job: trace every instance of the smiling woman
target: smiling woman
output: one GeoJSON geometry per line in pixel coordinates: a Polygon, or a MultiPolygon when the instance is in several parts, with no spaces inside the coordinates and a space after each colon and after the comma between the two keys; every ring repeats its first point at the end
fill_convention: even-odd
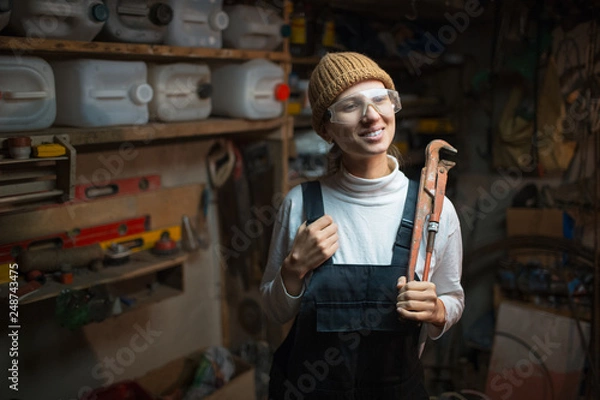
{"type": "MultiPolygon", "coordinates": [[[[281,323],[296,319],[289,335],[274,356],[269,389],[270,399],[428,399],[423,380],[423,370],[419,359],[426,336],[436,339],[460,319],[464,305],[464,293],[460,284],[462,249],[459,221],[451,202],[446,198],[432,258],[431,281],[406,280],[418,183],[410,181],[399,169],[399,163],[394,151],[395,115],[402,107],[391,77],[369,58],[359,53],[329,53],[323,57],[311,76],[308,92],[313,111],[312,126],[324,140],[333,143],[334,168],[325,177],[293,188],[282,202],[274,225],[270,252],[261,287],[265,310],[271,318],[281,323]]],[[[424,250],[416,265],[417,276],[423,276],[424,250]]]]}

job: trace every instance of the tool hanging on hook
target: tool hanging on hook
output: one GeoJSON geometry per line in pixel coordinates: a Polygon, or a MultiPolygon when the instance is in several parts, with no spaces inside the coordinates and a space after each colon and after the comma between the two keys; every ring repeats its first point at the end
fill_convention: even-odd
{"type": "Polygon", "coordinates": [[[408,20],[413,21],[415,21],[418,17],[418,11],[416,5],[416,1],[418,0],[411,0],[411,13],[409,14],[405,14],[405,16],[408,20]]]}
{"type": "Polygon", "coordinates": [[[429,272],[436,234],[437,234],[445,195],[448,171],[456,164],[452,161],[441,159],[439,152],[443,149],[455,155],[458,151],[446,142],[438,139],[430,142],[426,149],[426,162],[421,171],[420,184],[412,237],[407,280],[414,280],[416,266],[425,223],[428,216],[427,227],[426,256],[422,281],[428,281],[429,272]]]}

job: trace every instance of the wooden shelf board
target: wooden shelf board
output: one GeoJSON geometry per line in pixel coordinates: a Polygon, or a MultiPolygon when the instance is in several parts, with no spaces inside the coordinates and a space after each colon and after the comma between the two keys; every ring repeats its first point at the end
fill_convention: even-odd
{"type": "Polygon", "coordinates": [[[74,279],[72,284],[62,284],[58,282],[50,280],[37,291],[26,297],[18,303],[22,304],[27,304],[58,296],[63,289],[79,290],[99,285],[122,281],[153,273],[162,270],[184,263],[188,256],[184,253],[166,257],[157,256],[148,251],[143,251],[132,254],[130,262],[121,266],[109,266],[97,272],[86,270],[76,271],[74,274],[74,279]]]}
{"type": "Polygon", "coordinates": [[[22,164],[25,163],[33,163],[53,161],[57,161],[68,160],[68,157],[64,156],[60,156],[62,157],[46,157],[38,158],[16,159],[0,159],[0,165],[22,164]]]}
{"type": "Polygon", "coordinates": [[[291,62],[296,65],[315,65],[320,61],[321,57],[317,56],[309,56],[305,57],[292,57],[291,62]]]}
{"type": "Polygon", "coordinates": [[[233,59],[248,60],[256,58],[262,58],[279,62],[289,62],[290,57],[287,53],[280,51],[240,50],[236,49],[219,49],[142,44],[103,42],[89,42],[49,39],[0,36],[0,51],[7,51],[18,55],[44,53],[58,53],[62,55],[107,57],[114,56],[133,56],[138,59],[179,59],[194,60],[218,59],[229,60],[233,59]]]}
{"type": "Polygon", "coordinates": [[[127,297],[135,299],[135,304],[131,306],[123,306],[123,313],[134,309],[138,309],[148,305],[154,304],[163,300],[183,294],[183,290],[175,288],[165,285],[159,285],[150,293],[148,290],[141,292],[129,294],[127,297]]]}
{"type": "MultiPolygon", "coordinates": [[[[264,120],[254,120],[223,118],[210,118],[205,120],[185,122],[167,123],[150,123],[143,125],[131,125],[89,128],[52,127],[42,131],[33,131],[20,134],[35,135],[68,135],[70,139],[70,144],[74,146],[108,143],[129,142],[148,142],[161,139],[170,139],[199,136],[208,136],[275,129],[281,127],[286,117],[264,120]]],[[[43,159],[33,159],[39,161],[43,159]]]]}

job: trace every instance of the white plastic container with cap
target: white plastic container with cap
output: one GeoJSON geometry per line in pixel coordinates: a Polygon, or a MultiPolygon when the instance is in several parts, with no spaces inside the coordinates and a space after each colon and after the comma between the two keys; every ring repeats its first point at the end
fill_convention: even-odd
{"type": "Polygon", "coordinates": [[[205,64],[177,63],[173,64],[148,64],[148,81],[154,90],[154,99],[149,103],[150,119],[168,122],[173,121],[185,121],[206,119],[210,114],[212,106],[212,87],[209,67],[205,64]]]}
{"type": "Polygon", "coordinates": [[[173,22],[168,26],[165,43],[169,45],[176,46],[222,48],[222,31],[227,28],[229,21],[227,14],[222,9],[222,4],[223,0],[170,0],[170,4],[173,8],[174,13],[173,22]]]}
{"type": "Polygon", "coordinates": [[[265,119],[274,118],[282,115],[284,108],[284,102],[289,96],[290,90],[286,83],[284,70],[280,66],[265,59],[254,59],[240,64],[231,64],[215,68],[212,72],[213,94],[213,114],[237,118],[256,119],[265,119]]]}
{"type": "Polygon", "coordinates": [[[134,61],[122,61],[83,59],[52,62],[57,90],[57,109],[56,124],[79,127],[94,127],[118,125],[141,124],[147,123],[149,119],[148,103],[153,99],[153,89],[147,82],[147,67],[144,62],[134,61]]]}
{"type": "Polygon", "coordinates": [[[9,21],[11,13],[12,7],[12,0],[0,0],[0,31],[6,27],[9,21]]]}
{"type": "Polygon", "coordinates": [[[44,129],[50,127],[55,120],[56,112],[56,103],[54,77],[52,69],[46,61],[37,57],[24,57],[0,56],[0,132],[11,132],[44,129]]]}
{"type": "Polygon", "coordinates": [[[13,9],[9,24],[10,29],[19,35],[28,37],[62,39],[69,40],[90,41],[99,33],[108,18],[108,8],[99,0],[81,0],[77,1],[63,0],[19,0],[13,2],[13,9]]]}
{"type": "Polygon", "coordinates": [[[110,41],[137,43],[145,43],[154,44],[163,43],[167,31],[167,27],[173,18],[173,10],[167,0],[163,1],[159,0],[104,0],[105,3],[109,9],[109,17],[101,32],[98,36],[98,39],[110,41]]]}
{"type": "Polygon", "coordinates": [[[256,6],[246,5],[241,4],[239,5],[225,6],[224,10],[227,14],[229,18],[229,25],[222,33],[224,47],[240,49],[250,49],[271,51],[276,49],[281,43],[283,39],[281,33],[281,29],[283,25],[283,20],[275,10],[256,6]]]}

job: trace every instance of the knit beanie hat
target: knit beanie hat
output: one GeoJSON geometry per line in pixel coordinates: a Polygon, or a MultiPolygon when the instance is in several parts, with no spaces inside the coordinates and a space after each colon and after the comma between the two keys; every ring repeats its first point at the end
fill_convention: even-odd
{"type": "Polygon", "coordinates": [[[323,134],[323,117],[327,109],[341,92],[359,82],[372,79],[381,81],[386,88],[394,90],[394,83],[390,76],[371,59],[361,54],[352,52],[327,53],[317,65],[311,75],[308,90],[309,99],[312,109],[312,127],[319,135],[323,134]]]}

